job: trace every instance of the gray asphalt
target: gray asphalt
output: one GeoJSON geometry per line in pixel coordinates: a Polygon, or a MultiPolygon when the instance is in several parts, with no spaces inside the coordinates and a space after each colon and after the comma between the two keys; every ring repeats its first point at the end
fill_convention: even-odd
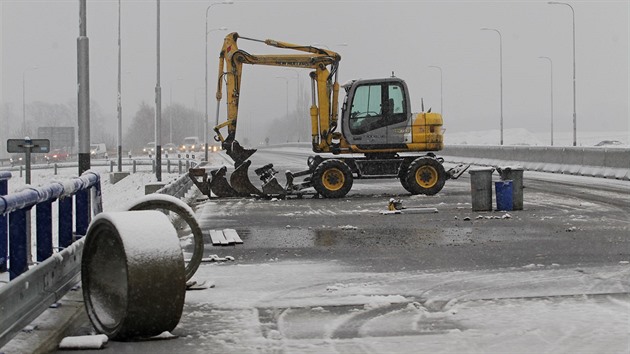
{"type": "MultiPolygon", "coordinates": [[[[470,181],[466,172],[458,181],[448,181],[442,192],[435,196],[411,196],[394,180],[355,181],[355,186],[347,197],[335,200],[310,198],[279,200],[243,198],[209,200],[201,196],[194,205],[203,230],[235,228],[244,241],[243,245],[220,248],[211,246],[210,238],[206,239],[206,254],[232,255],[235,263],[223,265],[226,272],[243,270],[232,267],[267,264],[271,261],[281,264],[311,262],[319,264],[335,263],[356,271],[387,275],[402,272],[442,272],[495,271],[540,264],[554,264],[563,269],[578,269],[615,266],[630,259],[629,221],[630,207],[627,185],[595,179],[554,177],[550,180],[525,172],[524,210],[508,212],[471,212],[470,181]],[[402,199],[404,207],[436,208],[438,213],[420,214],[381,215],[391,197],[402,199]]],[[[214,321],[221,322],[220,310],[215,307],[199,307],[193,303],[186,306],[180,325],[172,333],[180,337],[176,340],[123,343],[110,341],[103,353],[146,353],[253,351],[297,351],[283,348],[249,346],[244,349],[235,342],[215,342],[221,335],[221,327],[194,320],[200,311],[214,321]]],[[[272,161],[280,171],[287,169],[295,170],[304,164],[303,156],[289,156],[260,150],[255,156],[260,163],[272,161]]],[[[269,326],[274,324],[274,306],[258,309],[258,319],[263,334],[268,338],[269,326]]],[[[249,285],[234,278],[234,283],[225,285],[246,289],[249,285]]],[[[89,333],[92,327],[85,322],[75,335],[89,333]]],[[[627,286],[621,296],[627,301],[627,286]]],[[[327,274],[328,279],[335,279],[336,274],[327,274]]],[[[341,307],[344,313],[353,309],[341,307]]],[[[299,299],[292,299],[298,308],[299,299]]],[[[265,275],[261,270],[259,277],[264,279],[265,275]]]]}

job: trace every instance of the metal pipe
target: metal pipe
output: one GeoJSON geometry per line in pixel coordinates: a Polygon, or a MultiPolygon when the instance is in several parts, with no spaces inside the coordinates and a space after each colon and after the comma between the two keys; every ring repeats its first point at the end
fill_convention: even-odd
{"type": "Polygon", "coordinates": [[[157,182],[162,182],[161,171],[161,98],[160,75],[160,0],[157,0],[157,47],[156,59],[157,63],[156,86],[155,90],[156,98],[155,127],[156,156],[155,170],[157,182]]]}
{"type": "Polygon", "coordinates": [[[553,104],[553,64],[552,59],[546,56],[540,56],[539,58],[548,60],[550,64],[550,115],[551,115],[550,119],[551,123],[550,128],[550,145],[553,146],[554,128],[554,116],[553,111],[554,113],[553,104]]]}
{"type": "Polygon", "coordinates": [[[122,118],[121,85],[121,0],[118,0],[118,88],[117,103],[118,123],[117,140],[118,144],[117,151],[117,162],[118,166],[117,171],[122,173],[122,118]]]}
{"type": "Polygon", "coordinates": [[[503,77],[502,70],[503,66],[502,61],[503,63],[502,56],[502,36],[500,31],[496,29],[490,28],[483,28],[480,30],[488,30],[496,32],[499,36],[499,41],[500,47],[499,45],[500,63],[500,145],[503,145],[503,132],[504,128],[503,121],[503,77]]]}
{"type": "Polygon", "coordinates": [[[576,123],[577,119],[576,108],[576,66],[575,43],[576,43],[575,36],[575,13],[573,7],[567,3],[550,1],[548,4],[552,4],[565,5],[571,9],[572,13],[572,21],[573,43],[573,146],[577,146],[577,135],[576,130],[577,132],[576,123]]]}
{"type": "Polygon", "coordinates": [[[440,69],[439,70],[440,72],[440,113],[443,117],[444,116],[443,109],[443,82],[442,69],[440,66],[436,66],[433,65],[428,67],[440,69]]]}
{"type": "Polygon", "coordinates": [[[90,169],[90,120],[89,89],[89,40],[87,36],[86,21],[86,0],[80,0],[80,34],[77,40],[78,58],[78,119],[79,141],[79,151],[78,155],[79,161],[78,169],[79,175],[90,169]]]}

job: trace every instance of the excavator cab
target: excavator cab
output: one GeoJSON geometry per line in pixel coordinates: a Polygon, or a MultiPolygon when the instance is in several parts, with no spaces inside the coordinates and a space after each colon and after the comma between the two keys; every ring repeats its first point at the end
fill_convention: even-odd
{"type": "Polygon", "coordinates": [[[400,148],[405,141],[405,132],[409,130],[410,122],[412,117],[407,87],[403,80],[396,78],[386,78],[388,79],[357,80],[343,86],[346,92],[342,113],[342,132],[349,144],[359,146],[365,149],[371,149],[377,146],[381,148],[400,148]]]}

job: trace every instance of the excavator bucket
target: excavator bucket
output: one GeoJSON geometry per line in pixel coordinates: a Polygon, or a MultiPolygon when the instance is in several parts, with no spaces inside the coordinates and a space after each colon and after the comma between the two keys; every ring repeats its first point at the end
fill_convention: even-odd
{"type": "Polygon", "coordinates": [[[230,177],[230,183],[233,189],[237,191],[241,195],[247,196],[252,195],[264,196],[264,194],[253,185],[250,180],[248,175],[248,171],[251,161],[247,160],[238,166],[235,170],[230,177]]]}
{"type": "Polygon", "coordinates": [[[283,197],[287,194],[285,189],[280,185],[275,176],[263,183],[262,189],[263,193],[269,196],[279,196],[283,197]]]}
{"type": "Polygon", "coordinates": [[[268,164],[255,170],[255,172],[263,183],[262,188],[263,193],[267,196],[277,196],[284,197],[286,194],[286,189],[281,186],[274,175],[278,172],[273,168],[273,164],[268,164]]]}
{"type": "Polygon", "coordinates": [[[236,166],[240,167],[247,159],[257,151],[256,149],[246,149],[241,146],[235,139],[231,142],[223,144],[227,155],[231,157],[234,161],[236,166]]]}
{"type": "Polygon", "coordinates": [[[242,196],[241,194],[231,187],[227,180],[225,176],[226,174],[227,168],[224,166],[219,169],[211,171],[210,190],[218,197],[231,197],[242,196]]]}

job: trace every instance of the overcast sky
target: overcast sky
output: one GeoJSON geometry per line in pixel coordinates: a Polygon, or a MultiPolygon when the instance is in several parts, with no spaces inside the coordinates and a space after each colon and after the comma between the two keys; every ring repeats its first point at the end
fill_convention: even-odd
{"type": "MultiPolygon", "coordinates": [[[[539,56],[549,56],[553,61],[554,109],[555,129],[559,132],[571,132],[573,106],[572,73],[572,20],[570,7],[539,1],[236,1],[230,5],[218,5],[210,7],[208,29],[227,27],[229,32],[213,31],[208,35],[209,77],[209,111],[212,118],[215,107],[214,90],[217,72],[217,60],[223,37],[232,30],[244,36],[262,39],[268,38],[299,44],[319,44],[341,53],[340,82],[358,78],[388,77],[393,72],[408,83],[414,110],[419,111],[422,97],[425,107],[440,111],[440,72],[433,65],[443,69],[443,106],[446,132],[498,129],[500,115],[499,37],[496,32],[479,30],[483,27],[498,29],[502,34],[503,52],[503,112],[505,129],[524,128],[537,132],[548,131],[550,118],[550,64],[539,56]]],[[[79,0],[57,1],[0,0],[2,34],[1,51],[2,103],[12,103],[21,113],[23,73],[26,81],[26,102],[66,103],[77,99],[76,40],[79,34],[79,0]]],[[[578,140],[581,131],[628,131],[629,1],[571,1],[575,13],[576,39],[578,140]]],[[[161,5],[161,75],[163,108],[171,101],[204,111],[204,35],[206,6],[217,1],[163,1],[161,5]]],[[[127,123],[142,101],[153,105],[156,80],[156,1],[152,0],[122,1],[123,118],[127,123]]],[[[87,26],[90,48],[90,93],[114,126],[116,121],[118,0],[93,0],[87,2],[87,26]]],[[[240,118],[248,122],[250,128],[260,121],[261,127],[284,114],[286,105],[286,81],[277,76],[288,77],[290,108],[295,106],[296,79],[307,86],[307,70],[246,66],[243,81],[240,118]]],[[[252,42],[239,41],[240,48],[252,53],[291,53],[252,42]]]]}

